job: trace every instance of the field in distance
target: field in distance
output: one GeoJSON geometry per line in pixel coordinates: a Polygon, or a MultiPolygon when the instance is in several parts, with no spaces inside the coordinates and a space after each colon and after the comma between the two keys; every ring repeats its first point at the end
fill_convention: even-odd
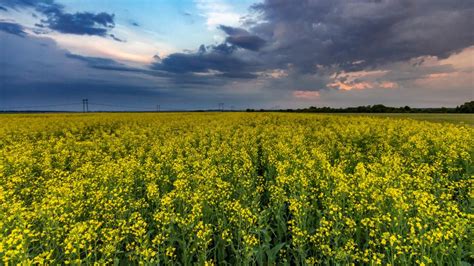
{"type": "Polygon", "coordinates": [[[339,115],[343,115],[366,116],[385,117],[400,118],[404,118],[411,119],[428,121],[433,122],[446,122],[456,124],[474,126],[474,114],[461,114],[439,113],[370,113],[372,114],[367,113],[363,114],[352,113],[350,114],[336,114],[339,115]]]}
{"type": "MultiPolygon", "coordinates": [[[[103,114],[66,114],[0,115],[0,260],[5,264],[158,264],[169,265],[258,264],[263,265],[340,264],[447,265],[472,264],[472,201],[474,142],[474,128],[465,124],[425,122],[432,115],[346,115],[267,113],[125,113],[103,114]]],[[[464,120],[465,115],[436,115],[438,120],[464,120]]]]}

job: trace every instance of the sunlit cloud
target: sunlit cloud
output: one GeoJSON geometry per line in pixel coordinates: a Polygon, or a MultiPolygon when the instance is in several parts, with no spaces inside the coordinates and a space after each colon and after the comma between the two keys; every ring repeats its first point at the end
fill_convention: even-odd
{"type": "Polygon", "coordinates": [[[293,97],[298,99],[309,100],[319,99],[320,98],[320,94],[319,91],[318,91],[298,90],[293,92],[293,97]]]}
{"type": "Polygon", "coordinates": [[[332,75],[333,82],[327,84],[327,87],[344,91],[357,90],[374,89],[378,88],[385,89],[390,89],[397,88],[398,84],[394,82],[390,81],[383,80],[384,76],[390,71],[387,70],[374,70],[370,71],[364,71],[346,72],[336,73],[332,75]]]}
{"type": "Polygon", "coordinates": [[[231,5],[221,0],[195,0],[196,5],[201,12],[201,14],[206,20],[206,24],[209,30],[214,30],[217,26],[221,25],[234,26],[238,26],[241,14],[236,13],[233,9],[231,5]]]}
{"type": "Polygon", "coordinates": [[[474,66],[474,46],[470,46],[457,53],[450,56],[448,58],[439,60],[439,64],[449,64],[458,69],[467,68],[471,68],[471,70],[474,66]]]}
{"type": "Polygon", "coordinates": [[[83,55],[92,56],[111,58],[116,60],[127,61],[138,63],[148,64],[153,61],[153,56],[158,54],[161,57],[165,56],[175,51],[175,49],[165,44],[154,42],[152,40],[141,37],[142,38],[132,38],[135,34],[129,32],[125,29],[119,31],[126,33],[119,36],[126,36],[126,42],[118,42],[112,39],[108,39],[97,36],[91,36],[51,33],[44,35],[56,41],[60,47],[64,48],[74,53],[83,55]]]}
{"type": "Polygon", "coordinates": [[[398,86],[398,84],[394,82],[386,81],[384,82],[380,82],[378,85],[382,88],[388,89],[397,88],[398,86]]]}
{"type": "Polygon", "coordinates": [[[429,57],[419,58],[420,62],[418,68],[439,69],[441,70],[421,75],[415,79],[415,84],[426,87],[437,88],[442,88],[449,89],[453,87],[459,87],[474,88],[474,46],[471,46],[455,54],[443,59],[439,59],[435,57],[429,57]]]}
{"type": "Polygon", "coordinates": [[[330,83],[327,86],[331,88],[335,88],[336,89],[349,91],[350,90],[358,90],[369,89],[373,88],[373,85],[371,83],[365,82],[351,82],[353,83],[337,81],[336,82],[330,83]]]}

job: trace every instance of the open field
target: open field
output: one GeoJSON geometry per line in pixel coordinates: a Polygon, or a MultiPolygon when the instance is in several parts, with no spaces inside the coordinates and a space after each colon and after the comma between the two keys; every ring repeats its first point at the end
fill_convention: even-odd
{"type": "MultiPolygon", "coordinates": [[[[208,264],[293,264],[388,264],[395,265],[432,264],[472,264],[472,201],[474,141],[474,128],[450,123],[431,123],[419,120],[386,118],[387,114],[366,116],[349,115],[263,113],[181,113],[149,114],[82,114],[0,115],[0,259],[4,264],[135,263],[175,265],[208,264]]],[[[464,120],[464,115],[442,115],[434,120],[464,120]]],[[[422,120],[432,115],[407,115],[422,120]]]]}
{"type": "Polygon", "coordinates": [[[461,114],[439,113],[367,113],[363,114],[357,113],[352,113],[350,114],[336,114],[339,115],[363,116],[387,117],[405,119],[410,119],[427,121],[432,122],[446,122],[455,124],[464,125],[474,126],[474,114],[461,114]]]}

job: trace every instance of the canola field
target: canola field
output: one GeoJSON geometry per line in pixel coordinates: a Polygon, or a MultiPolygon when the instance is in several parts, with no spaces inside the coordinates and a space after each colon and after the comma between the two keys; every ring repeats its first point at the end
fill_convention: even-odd
{"type": "Polygon", "coordinates": [[[186,265],[335,265],[339,264],[394,265],[473,265],[473,186],[474,128],[468,126],[379,117],[361,117],[303,114],[251,113],[186,113],[150,114],[84,114],[0,115],[0,264],[11,265],[45,264],[186,265]]]}

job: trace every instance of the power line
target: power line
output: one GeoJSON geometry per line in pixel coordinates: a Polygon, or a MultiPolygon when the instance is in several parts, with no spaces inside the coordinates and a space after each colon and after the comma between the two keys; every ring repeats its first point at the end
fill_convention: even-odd
{"type": "Polygon", "coordinates": [[[78,106],[82,105],[82,111],[85,112],[89,112],[89,105],[94,106],[98,106],[111,107],[123,109],[141,110],[146,111],[161,111],[161,106],[156,104],[156,108],[141,107],[135,106],[116,104],[103,103],[89,102],[88,99],[82,99],[82,103],[79,102],[75,103],[62,103],[58,104],[40,105],[35,105],[13,106],[6,106],[2,108],[5,110],[21,109],[30,110],[36,108],[46,108],[57,107],[74,106],[78,106]]]}
{"type": "Polygon", "coordinates": [[[33,108],[39,108],[56,107],[65,106],[80,105],[80,103],[72,103],[68,104],[62,104],[46,105],[42,105],[24,106],[17,106],[9,107],[11,106],[5,107],[3,108],[7,109],[19,109],[26,108],[24,109],[33,108]]]}
{"type": "Polygon", "coordinates": [[[99,103],[90,103],[90,105],[103,106],[111,107],[122,108],[134,109],[147,110],[152,111],[155,109],[143,107],[130,106],[122,105],[109,104],[99,103]]]}
{"type": "MultiPolygon", "coordinates": [[[[67,106],[82,105],[83,107],[83,111],[85,112],[89,110],[89,105],[101,106],[114,107],[121,108],[138,109],[149,110],[153,110],[155,109],[144,107],[131,106],[123,105],[112,104],[88,102],[88,99],[84,99],[83,98],[82,103],[65,103],[61,104],[39,105],[35,105],[13,106],[6,106],[2,108],[7,109],[22,109],[39,108],[58,107],[67,106]]],[[[158,108],[159,110],[159,106],[158,104],[158,108]]]]}

